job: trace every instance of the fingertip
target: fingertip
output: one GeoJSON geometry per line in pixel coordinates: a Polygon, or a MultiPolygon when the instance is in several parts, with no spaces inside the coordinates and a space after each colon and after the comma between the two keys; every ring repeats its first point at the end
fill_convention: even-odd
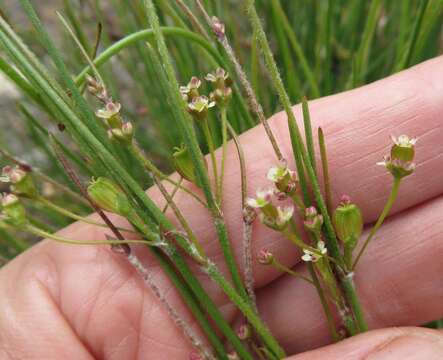
{"type": "Polygon", "coordinates": [[[373,331],[353,337],[336,344],[331,345],[318,349],[300,354],[287,358],[287,360],[318,360],[322,359],[339,360],[354,360],[358,359],[373,360],[390,360],[397,359],[420,360],[424,359],[429,360],[443,359],[443,332],[430,329],[411,327],[404,328],[394,328],[378,330],[373,331]]]}

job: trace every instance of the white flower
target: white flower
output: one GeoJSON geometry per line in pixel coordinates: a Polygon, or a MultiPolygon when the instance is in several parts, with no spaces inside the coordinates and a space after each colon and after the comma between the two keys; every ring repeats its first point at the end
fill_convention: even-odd
{"type": "Polygon", "coordinates": [[[105,106],[105,108],[97,110],[96,112],[96,116],[100,118],[107,119],[109,119],[119,113],[121,109],[121,105],[120,103],[108,102],[105,106]]]}
{"type": "Polygon", "coordinates": [[[209,101],[209,99],[205,96],[200,96],[195,98],[192,102],[188,104],[188,107],[192,112],[201,113],[208,110],[208,109],[214,107],[212,106],[216,106],[214,101],[209,101]]]}
{"type": "Polygon", "coordinates": [[[327,249],[324,242],[323,241],[319,241],[317,245],[317,248],[323,256],[324,255],[327,253],[327,249]]]}
{"type": "Polygon", "coordinates": [[[274,189],[266,189],[264,190],[257,190],[256,194],[256,198],[248,198],[247,201],[247,205],[248,205],[253,208],[261,208],[265,206],[270,203],[270,201],[274,193],[274,189]]]}
{"type": "Polygon", "coordinates": [[[208,73],[205,77],[206,80],[210,82],[216,82],[219,80],[224,81],[228,79],[229,77],[228,73],[223,69],[221,68],[217,68],[214,73],[208,73]]]}
{"type": "Polygon", "coordinates": [[[407,135],[400,135],[397,139],[395,136],[391,135],[391,138],[395,145],[396,144],[397,146],[406,147],[411,147],[415,145],[417,141],[417,139],[415,138],[409,138],[409,136],[407,135]]]}
{"type": "Polygon", "coordinates": [[[267,179],[275,183],[279,181],[285,177],[290,171],[286,166],[275,166],[270,168],[267,174],[267,179]]]}
{"type": "Polygon", "coordinates": [[[7,207],[18,202],[19,200],[17,196],[13,194],[4,194],[2,198],[1,199],[1,204],[3,207],[7,207]]]}
{"type": "Polygon", "coordinates": [[[280,226],[287,224],[292,218],[294,211],[294,207],[292,206],[289,206],[285,207],[277,207],[278,216],[276,220],[277,225],[281,225],[280,226]]]}
{"type": "Polygon", "coordinates": [[[304,254],[301,258],[303,261],[308,262],[317,262],[323,255],[327,254],[327,249],[324,242],[323,241],[319,241],[317,245],[317,250],[318,248],[319,253],[315,253],[312,251],[307,249],[303,249],[304,254]]]}

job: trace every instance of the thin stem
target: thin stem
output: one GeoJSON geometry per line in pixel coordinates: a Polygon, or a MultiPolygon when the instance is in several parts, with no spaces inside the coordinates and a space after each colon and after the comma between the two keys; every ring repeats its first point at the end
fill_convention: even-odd
{"type": "Polygon", "coordinates": [[[131,253],[127,256],[128,260],[131,264],[143,278],[145,282],[166,309],[169,315],[179,329],[181,329],[185,336],[205,360],[215,360],[215,357],[191,327],[180,315],[168,301],[165,295],[152,279],[152,274],[141,262],[137,256],[131,253]]]}
{"type": "MultiPolygon", "coordinates": [[[[223,47],[229,59],[234,66],[238,78],[246,93],[248,101],[252,110],[256,115],[263,126],[278,159],[282,161],[283,156],[273,133],[268,123],[261,106],[258,101],[250,83],[249,82],[226,36],[217,36],[217,35],[221,35],[216,33],[217,40],[218,40],[223,47]]],[[[198,7],[203,14],[209,26],[212,28],[213,26],[212,22],[200,0],[195,0],[198,7]]]]}
{"type": "MultiPolygon", "coordinates": [[[[154,33],[153,29],[145,29],[129,35],[120,40],[109,47],[97,56],[94,60],[94,64],[98,68],[107,62],[111,58],[124,49],[140,41],[146,41],[154,38],[154,33]]],[[[175,27],[159,27],[164,36],[172,36],[181,37],[202,47],[212,58],[216,60],[218,64],[222,64],[223,60],[213,46],[201,36],[191,31],[175,27]]],[[[75,79],[76,86],[80,86],[85,81],[86,75],[92,71],[91,67],[87,65],[75,79]]]]}
{"type": "MultiPolygon", "coordinates": [[[[41,196],[40,196],[35,199],[44,205],[53,210],[65,216],[74,220],[83,222],[92,225],[102,227],[108,227],[107,225],[76,214],[64,208],[57,205],[51,201],[41,196]]],[[[129,229],[125,228],[117,227],[118,230],[131,233],[137,233],[136,231],[129,229]]]]}
{"type": "Polygon", "coordinates": [[[241,184],[241,193],[243,216],[243,236],[242,240],[243,252],[244,279],[246,290],[253,306],[257,310],[256,300],[253,271],[252,246],[253,215],[249,218],[250,213],[246,204],[247,194],[247,188],[246,169],[245,158],[242,146],[235,131],[228,121],[227,123],[227,127],[236,147],[239,159],[241,184]]]}
{"type": "Polygon", "coordinates": [[[218,168],[216,159],[215,154],[215,148],[214,144],[209,127],[209,122],[207,118],[201,121],[201,123],[206,142],[207,143],[211,160],[214,180],[215,193],[216,195],[215,197],[217,204],[220,204],[221,199],[219,189],[220,191],[219,184],[220,180],[218,174],[218,168]]]}
{"type": "Polygon", "coordinates": [[[301,279],[313,285],[315,285],[314,284],[313,280],[312,280],[307,277],[303,275],[298,272],[294,271],[281,263],[276,259],[274,258],[271,264],[270,265],[281,271],[286,273],[293,277],[301,279]]]}
{"type": "Polygon", "coordinates": [[[223,106],[221,109],[222,132],[222,153],[221,166],[219,183],[219,187],[220,205],[224,197],[223,196],[224,179],[225,171],[225,166],[227,154],[227,143],[228,139],[227,132],[228,132],[227,127],[228,122],[227,119],[227,114],[226,107],[223,106]]]}
{"type": "Polygon", "coordinates": [[[392,207],[397,197],[399,188],[402,179],[394,177],[394,178],[390,194],[382,212],[379,217],[377,221],[371,230],[356,258],[352,267],[353,271],[356,267],[367,246],[383,223],[385,219],[392,207]]]}
{"type": "Polygon", "coordinates": [[[47,232],[36,227],[32,225],[28,224],[24,229],[29,232],[39,236],[53,240],[59,242],[67,244],[78,245],[110,245],[133,244],[142,244],[147,245],[145,244],[151,245],[151,242],[147,240],[109,240],[111,239],[99,241],[77,240],[69,239],[47,232]]]}
{"type": "Polygon", "coordinates": [[[324,135],[322,128],[320,127],[318,130],[318,137],[322,167],[323,178],[325,195],[325,199],[327,208],[329,213],[332,213],[332,198],[330,182],[329,169],[327,154],[324,135]]]}
{"type": "Polygon", "coordinates": [[[312,281],[316,289],[320,299],[326,318],[329,330],[332,337],[334,341],[339,341],[340,337],[337,332],[336,326],[332,312],[325,295],[322,287],[319,280],[312,263],[310,261],[307,265],[308,270],[312,279],[312,281]]]}
{"type": "MultiPolygon", "coordinates": [[[[174,188],[171,194],[171,195],[172,200],[179,189],[179,187],[182,183],[183,179],[184,178],[180,176],[180,178],[176,185],[174,185],[174,188]]],[[[162,211],[164,214],[167,210],[170,204],[166,203],[162,210],[162,211]]]]}
{"type": "Polygon", "coordinates": [[[307,98],[304,95],[302,98],[302,104],[303,118],[305,135],[307,152],[308,152],[308,156],[312,167],[317,176],[316,169],[316,161],[315,156],[314,143],[312,131],[312,126],[309,109],[307,98]]]}
{"type": "Polygon", "coordinates": [[[186,233],[189,240],[193,245],[198,252],[198,256],[203,258],[206,257],[204,250],[201,245],[191,228],[189,224],[176,204],[173,200],[171,196],[158,178],[154,174],[152,177],[156,185],[171,208],[180,224],[183,228],[186,233]]]}
{"type": "Polygon", "coordinates": [[[146,157],[141,149],[137,145],[133,143],[130,147],[131,151],[134,155],[145,167],[148,171],[161,179],[170,183],[177,187],[181,190],[192,196],[192,197],[205,207],[208,207],[205,203],[200,197],[190,190],[179,183],[173,180],[167,175],[162,172],[146,157]]]}
{"type": "Polygon", "coordinates": [[[261,338],[263,342],[272,352],[275,355],[280,359],[285,358],[285,353],[272,335],[269,330],[250,306],[243,297],[238,294],[235,290],[226,280],[221,274],[214,263],[209,262],[203,269],[220,286],[235,305],[236,305],[256,331],[261,338]]]}
{"type": "Polygon", "coordinates": [[[227,123],[227,127],[230,134],[236,147],[239,159],[240,166],[241,188],[241,194],[243,207],[246,202],[247,194],[247,190],[246,167],[245,157],[244,153],[243,148],[240,142],[237,134],[228,121],[227,123]]]}
{"type": "Polygon", "coordinates": [[[194,14],[191,9],[187,6],[183,0],[176,0],[176,2],[189,19],[192,24],[193,27],[202,35],[207,39],[209,39],[209,36],[205,29],[200,23],[198,19],[194,14]]]}

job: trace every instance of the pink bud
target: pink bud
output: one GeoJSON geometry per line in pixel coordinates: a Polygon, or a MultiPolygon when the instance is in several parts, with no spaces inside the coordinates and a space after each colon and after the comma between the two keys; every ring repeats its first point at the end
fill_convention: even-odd
{"type": "Polygon", "coordinates": [[[274,258],[272,253],[269,250],[265,249],[261,249],[257,257],[259,263],[263,265],[268,265],[272,263],[274,258]]]}

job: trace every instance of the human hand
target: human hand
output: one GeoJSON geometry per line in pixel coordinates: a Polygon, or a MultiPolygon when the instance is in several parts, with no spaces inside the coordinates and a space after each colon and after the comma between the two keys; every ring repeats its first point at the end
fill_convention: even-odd
{"type": "MultiPolygon", "coordinates": [[[[388,134],[407,134],[418,138],[415,174],[403,181],[397,205],[358,265],[355,279],[370,328],[377,329],[342,342],[289,357],[294,360],[335,359],[443,359],[443,335],[438,331],[411,327],[387,328],[391,326],[413,326],[443,317],[443,287],[441,283],[443,244],[442,240],[443,186],[441,174],[443,170],[443,56],[381,81],[352,91],[310,102],[311,115],[314,127],[321,126],[325,131],[330,161],[332,186],[336,201],[345,191],[363,210],[366,224],[373,222],[382,209],[390,188],[391,178],[384,169],[374,165],[388,150],[388,134]]],[[[192,348],[170,319],[166,311],[123,257],[102,246],[71,247],[44,240],[0,270],[0,359],[138,359],[188,359],[192,348]]],[[[259,311],[289,355],[326,345],[330,341],[322,310],[315,291],[308,284],[280,274],[274,269],[254,264],[259,311]]],[[[266,186],[265,172],[276,162],[271,147],[262,128],[258,127],[241,136],[245,152],[250,190],[266,186]]],[[[241,263],[241,208],[237,156],[231,145],[227,161],[224,212],[239,263],[241,263]]],[[[209,256],[223,268],[223,262],[209,216],[201,206],[181,192],[175,198],[191,225],[203,242],[209,256]]],[[[302,272],[304,267],[296,250],[276,233],[257,223],[254,228],[254,253],[266,247],[283,263],[302,272]]],[[[168,296],[170,303],[191,323],[191,318],[174,289],[144,247],[138,245],[135,249],[154,275],[154,280],[168,296]]],[[[82,224],[74,224],[61,231],[65,237],[73,239],[104,239],[103,229],[82,224]]],[[[278,114],[269,122],[288,160],[292,158],[284,114],[278,114]]],[[[218,288],[203,276],[199,275],[216,302],[231,321],[235,322],[240,318],[218,288]]],[[[156,199],[161,198],[154,188],[149,193],[156,199]]],[[[297,119],[302,117],[298,105],[295,109],[297,119]]]]}

